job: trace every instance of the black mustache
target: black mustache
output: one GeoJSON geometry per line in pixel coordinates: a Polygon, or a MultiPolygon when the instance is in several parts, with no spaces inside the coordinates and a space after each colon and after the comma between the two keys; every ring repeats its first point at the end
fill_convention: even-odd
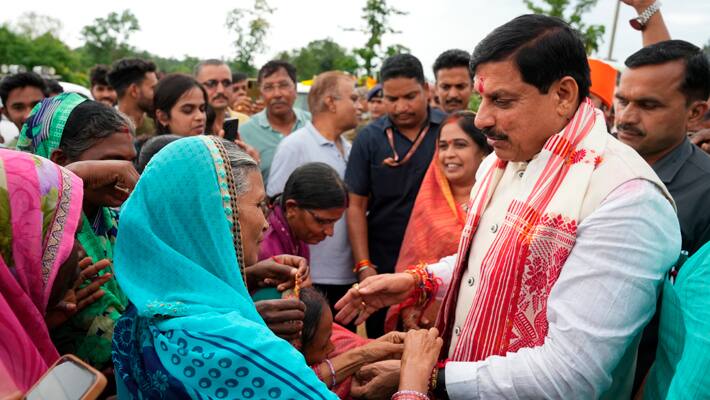
{"type": "Polygon", "coordinates": [[[213,99],[214,100],[220,99],[221,98],[226,100],[230,100],[226,97],[226,95],[219,93],[221,94],[217,94],[213,99]]]}
{"type": "Polygon", "coordinates": [[[632,132],[640,136],[646,136],[645,132],[644,132],[638,128],[632,125],[622,123],[617,125],[617,130],[621,131],[625,131],[632,132]]]}
{"type": "Polygon", "coordinates": [[[497,132],[495,131],[491,128],[486,128],[482,130],[482,132],[487,138],[494,140],[508,140],[509,136],[501,132],[497,132]]]}

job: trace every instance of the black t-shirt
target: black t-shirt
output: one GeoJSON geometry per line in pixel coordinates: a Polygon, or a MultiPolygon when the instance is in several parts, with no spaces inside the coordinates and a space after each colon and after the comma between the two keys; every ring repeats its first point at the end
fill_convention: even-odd
{"type": "Polygon", "coordinates": [[[446,114],[437,109],[429,109],[429,129],[422,142],[407,163],[394,168],[382,163],[385,159],[394,156],[386,135],[386,129],[392,127],[394,134],[394,146],[400,158],[404,157],[414,143],[399,132],[386,115],[366,126],[358,135],[353,143],[345,175],[345,182],[352,193],[363,196],[369,196],[368,207],[368,236],[370,260],[379,267],[379,271],[384,273],[393,272],[412,209],[422,181],[435,151],[438,133],[446,114]]]}

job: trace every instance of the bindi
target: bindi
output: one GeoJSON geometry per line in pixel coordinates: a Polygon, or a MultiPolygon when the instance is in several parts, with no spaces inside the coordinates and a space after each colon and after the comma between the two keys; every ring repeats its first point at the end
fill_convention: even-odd
{"type": "Polygon", "coordinates": [[[484,78],[482,77],[477,77],[477,82],[476,87],[477,91],[481,94],[484,94],[484,78]]]}

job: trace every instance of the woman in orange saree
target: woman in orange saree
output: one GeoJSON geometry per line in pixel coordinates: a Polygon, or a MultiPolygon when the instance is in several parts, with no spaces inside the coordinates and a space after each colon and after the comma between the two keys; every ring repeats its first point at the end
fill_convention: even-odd
{"type": "MultiPolygon", "coordinates": [[[[438,147],[419,190],[401,247],[396,267],[396,272],[402,272],[412,265],[436,262],[441,258],[456,253],[460,234],[464,226],[470,192],[475,182],[476,172],[481,162],[492,150],[482,132],[474,126],[475,113],[468,111],[459,111],[450,115],[441,127],[438,142],[438,147]]],[[[433,323],[439,308],[439,301],[434,301],[420,313],[416,310],[405,311],[406,317],[402,325],[405,329],[417,326],[426,327],[433,323]]],[[[398,328],[400,318],[399,306],[393,306],[388,313],[385,325],[386,332],[398,328]]]]}

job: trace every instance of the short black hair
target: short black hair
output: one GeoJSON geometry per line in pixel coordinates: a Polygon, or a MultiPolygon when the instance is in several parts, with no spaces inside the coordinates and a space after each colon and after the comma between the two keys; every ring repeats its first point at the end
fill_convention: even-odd
{"type": "Polygon", "coordinates": [[[286,204],[286,200],[294,199],[300,208],[313,210],[339,208],[348,206],[348,193],[346,185],[335,170],[330,166],[321,162],[312,162],[303,165],[295,169],[288,178],[281,196],[280,204],[283,209],[286,204]]]}
{"type": "MultiPolygon", "coordinates": [[[[177,73],[166,75],[163,79],[159,81],[154,90],[153,107],[154,111],[160,110],[169,115],[171,110],[182,96],[187,92],[195,87],[200,89],[206,105],[208,101],[207,93],[203,86],[193,77],[185,74],[177,73]]],[[[158,134],[170,133],[168,127],[162,125],[156,119],[156,128],[158,134]]]]}
{"type": "Polygon", "coordinates": [[[10,92],[18,88],[33,87],[40,89],[46,97],[48,89],[44,79],[39,75],[33,72],[23,72],[7,76],[0,82],[0,98],[4,107],[8,106],[7,102],[10,92]]]}
{"type": "Polygon", "coordinates": [[[682,60],[685,64],[685,76],[680,89],[685,96],[688,104],[696,100],[706,101],[710,95],[710,63],[707,57],[700,48],[688,42],[681,40],[667,40],[642,48],[630,56],[625,61],[625,65],[632,69],[649,65],[658,65],[673,61],[682,60]]]}
{"type": "Polygon", "coordinates": [[[305,307],[303,323],[303,327],[301,333],[301,349],[303,349],[311,343],[317,332],[324,310],[328,309],[329,306],[326,297],[317,289],[313,287],[307,287],[301,289],[299,293],[299,299],[304,303],[305,307]]]}
{"type": "Polygon", "coordinates": [[[229,69],[229,65],[224,61],[219,59],[207,59],[201,61],[194,67],[193,74],[196,78],[198,76],[204,66],[227,66],[229,69]]]}
{"type": "Polygon", "coordinates": [[[172,134],[164,134],[162,135],[154,136],[147,140],[142,146],[138,155],[136,168],[139,173],[142,173],[149,162],[159,151],[172,142],[184,137],[172,134]]]}
{"type": "Polygon", "coordinates": [[[243,81],[247,79],[248,79],[248,75],[246,73],[240,72],[234,72],[232,75],[232,82],[235,83],[243,81]]]}
{"type": "MultiPolygon", "coordinates": [[[[450,123],[456,123],[474,142],[486,155],[490,154],[493,150],[492,146],[487,141],[486,137],[482,131],[475,126],[475,121],[476,113],[468,110],[461,110],[453,113],[448,116],[441,125],[442,127],[450,123]]],[[[439,138],[441,133],[439,131],[439,138]]]]}
{"type": "Polygon", "coordinates": [[[135,58],[131,59],[122,59],[115,62],[112,67],[108,75],[108,82],[116,91],[119,98],[124,96],[126,91],[131,84],[139,84],[145,79],[145,75],[150,72],[156,72],[156,65],[151,61],[135,58]]]}
{"type": "Polygon", "coordinates": [[[47,90],[46,94],[49,96],[55,96],[64,92],[64,89],[59,82],[55,79],[46,79],[45,81],[47,86],[47,90]]]}
{"type": "Polygon", "coordinates": [[[414,79],[419,83],[423,85],[425,83],[425,79],[422,64],[416,57],[410,54],[396,54],[384,60],[380,72],[380,78],[382,82],[396,78],[409,78],[414,79]]]}
{"type": "Polygon", "coordinates": [[[85,151],[91,147],[99,140],[120,132],[132,130],[132,124],[128,118],[115,109],[100,102],[89,100],[83,102],[74,108],[67,119],[61,138],[59,146],[70,159],[76,159],[85,151]]]}
{"type": "Polygon", "coordinates": [[[462,67],[466,68],[469,72],[471,79],[473,79],[472,71],[469,68],[469,64],[471,56],[468,52],[460,49],[450,49],[440,54],[435,61],[433,65],[433,71],[435,78],[439,70],[444,69],[448,69],[462,67]]]}
{"type": "Polygon", "coordinates": [[[284,69],[294,84],[297,84],[296,69],[291,63],[281,60],[271,60],[262,66],[258,72],[257,79],[260,84],[263,80],[263,79],[268,77],[279,71],[280,69],[284,69]]]}
{"type": "Polygon", "coordinates": [[[90,83],[91,87],[98,85],[110,86],[108,80],[108,75],[110,71],[108,66],[99,64],[93,67],[90,71],[90,83]]]}
{"type": "Polygon", "coordinates": [[[471,57],[470,68],[474,76],[477,67],[483,63],[510,60],[516,65],[524,82],[536,87],[540,93],[545,94],[553,83],[566,76],[572,77],[577,83],[579,90],[578,98],[581,103],[588,96],[591,83],[590,70],[584,45],[579,33],[559,18],[533,14],[528,14],[517,17],[492,31],[475,48],[471,57]]]}

